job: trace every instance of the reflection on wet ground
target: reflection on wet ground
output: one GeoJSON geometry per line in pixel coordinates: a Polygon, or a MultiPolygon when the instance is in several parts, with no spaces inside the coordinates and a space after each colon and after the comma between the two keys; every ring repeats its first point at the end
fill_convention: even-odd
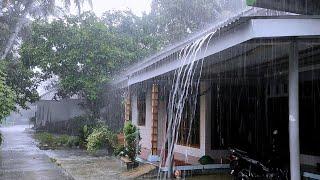
{"type": "Polygon", "coordinates": [[[42,151],[37,148],[35,143],[31,136],[31,131],[25,128],[29,127],[25,125],[17,125],[15,126],[5,127],[1,127],[0,130],[4,137],[4,141],[1,147],[0,162],[1,160],[0,169],[0,179],[13,180],[36,180],[40,179],[51,180],[59,180],[72,179],[66,175],[63,170],[51,162],[49,157],[42,151]]]}

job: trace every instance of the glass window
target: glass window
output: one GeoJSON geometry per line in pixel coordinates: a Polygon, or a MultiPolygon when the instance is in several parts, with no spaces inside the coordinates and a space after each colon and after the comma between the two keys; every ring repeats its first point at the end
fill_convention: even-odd
{"type": "Polygon", "coordinates": [[[138,126],[145,126],[146,118],[146,93],[144,92],[140,92],[138,96],[137,102],[138,114],[138,126]]]}
{"type": "Polygon", "coordinates": [[[200,98],[194,99],[196,98],[191,98],[186,101],[186,103],[183,112],[180,125],[178,137],[178,144],[181,145],[193,147],[198,148],[200,147],[200,113],[199,108],[200,98]]]}

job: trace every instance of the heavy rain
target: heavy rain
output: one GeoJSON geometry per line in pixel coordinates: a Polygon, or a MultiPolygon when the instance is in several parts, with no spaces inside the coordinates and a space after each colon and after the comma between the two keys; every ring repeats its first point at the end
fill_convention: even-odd
{"type": "Polygon", "coordinates": [[[258,179],[285,180],[320,179],[320,57],[318,53],[320,46],[320,1],[314,0],[95,0],[0,0],[0,179],[27,180],[48,180],[151,179],[215,179],[220,180],[239,179],[243,180],[258,179]]]}

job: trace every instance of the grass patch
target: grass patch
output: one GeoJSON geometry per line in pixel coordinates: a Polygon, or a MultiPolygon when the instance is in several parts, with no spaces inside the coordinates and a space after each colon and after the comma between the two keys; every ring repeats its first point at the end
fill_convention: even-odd
{"type": "Polygon", "coordinates": [[[56,163],[57,161],[58,160],[54,158],[50,158],[50,160],[52,163],[56,163]]]}
{"type": "Polygon", "coordinates": [[[44,132],[38,132],[40,133],[36,133],[34,137],[39,143],[39,147],[42,149],[55,149],[61,147],[75,147],[79,146],[79,138],[75,136],[63,135],[54,135],[50,133],[44,132]]]}

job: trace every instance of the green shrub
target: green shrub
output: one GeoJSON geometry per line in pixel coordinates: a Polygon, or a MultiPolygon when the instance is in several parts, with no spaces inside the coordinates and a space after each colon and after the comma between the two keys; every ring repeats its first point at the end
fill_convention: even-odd
{"type": "Polygon", "coordinates": [[[68,139],[67,143],[65,144],[69,147],[73,147],[81,145],[80,144],[80,142],[79,137],[74,136],[70,136],[68,139]]]}
{"type": "Polygon", "coordinates": [[[93,129],[93,127],[88,125],[84,125],[81,129],[79,135],[79,143],[81,147],[86,147],[88,142],[87,143],[88,136],[92,133],[93,129]]]}
{"type": "Polygon", "coordinates": [[[36,132],[35,137],[40,143],[40,145],[42,145],[55,146],[55,142],[54,144],[55,139],[53,135],[49,133],[45,132],[41,132],[43,133],[37,133],[36,132]]]}
{"type": "Polygon", "coordinates": [[[66,147],[72,147],[79,146],[79,138],[75,136],[63,135],[55,135],[45,132],[40,132],[42,133],[37,133],[35,134],[35,138],[39,141],[39,145],[42,146],[48,146],[49,148],[66,147]]]}
{"type": "Polygon", "coordinates": [[[112,148],[113,149],[115,149],[117,144],[117,137],[108,127],[104,126],[100,126],[93,129],[93,132],[88,136],[87,141],[87,151],[91,153],[94,153],[98,150],[105,146],[108,146],[112,148]]]}
{"type": "Polygon", "coordinates": [[[57,136],[55,142],[55,144],[56,142],[58,146],[65,145],[66,145],[69,139],[69,136],[67,135],[59,135],[61,136],[57,136]]]}
{"type": "Polygon", "coordinates": [[[89,115],[84,115],[86,116],[80,116],[76,117],[71,120],[74,124],[76,124],[80,127],[78,131],[79,141],[81,147],[86,147],[88,142],[87,143],[88,136],[92,133],[94,128],[101,127],[103,126],[103,123],[99,121],[100,120],[89,115]]]}
{"type": "Polygon", "coordinates": [[[29,120],[29,121],[31,124],[35,124],[36,122],[36,117],[34,116],[35,117],[31,117],[29,120]]]}
{"type": "Polygon", "coordinates": [[[125,146],[124,155],[128,157],[131,161],[134,161],[137,155],[140,154],[141,150],[141,147],[139,143],[141,139],[140,136],[139,129],[134,125],[130,122],[126,122],[126,123],[123,130],[125,141],[126,145],[125,146]]]}
{"type": "Polygon", "coordinates": [[[117,145],[115,149],[114,150],[113,155],[116,156],[125,156],[125,146],[123,145],[117,145]]]}
{"type": "Polygon", "coordinates": [[[83,116],[78,116],[70,119],[67,121],[71,123],[69,124],[72,124],[72,130],[75,130],[75,133],[78,133],[82,131],[84,126],[86,125],[88,127],[88,131],[89,130],[97,125],[98,121],[99,121],[98,119],[93,117],[89,115],[81,115],[83,116]]]}

